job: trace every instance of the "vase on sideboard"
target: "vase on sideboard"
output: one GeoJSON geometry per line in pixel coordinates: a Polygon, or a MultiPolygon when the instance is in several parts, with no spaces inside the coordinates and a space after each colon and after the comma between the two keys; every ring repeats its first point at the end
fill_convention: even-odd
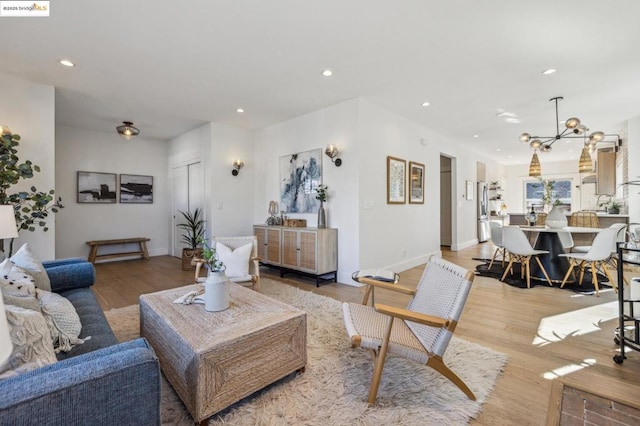
{"type": "Polygon", "coordinates": [[[325,210],[323,206],[323,202],[321,202],[320,207],[318,213],[318,222],[317,227],[320,228],[325,228],[327,227],[326,220],[326,214],[325,210]]]}

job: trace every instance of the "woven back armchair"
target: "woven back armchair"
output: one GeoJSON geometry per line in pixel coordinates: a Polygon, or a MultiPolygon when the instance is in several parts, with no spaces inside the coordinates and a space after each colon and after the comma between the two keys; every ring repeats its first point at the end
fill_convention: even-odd
{"type": "Polygon", "coordinates": [[[404,357],[433,368],[448,379],[471,399],[476,400],[475,396],[463,380],[445,365],[443,357],[457,324],[468,296],[474,276],[473,273],[443,259],[432,256],[429,260],[416,290],[397,284],[382,282],[366,278],[360,280],[367,285],[383,288],[414,296],[406,309],[376,303],[373,307],[366,305],[366,299],[363,304],[351,303],[343,303],[343,311],[344,321],[352,346],[370,349],[374,357],[374,371],[368,398],[370,406],[375,403],[385,361],[388,352],[404,357]]]}

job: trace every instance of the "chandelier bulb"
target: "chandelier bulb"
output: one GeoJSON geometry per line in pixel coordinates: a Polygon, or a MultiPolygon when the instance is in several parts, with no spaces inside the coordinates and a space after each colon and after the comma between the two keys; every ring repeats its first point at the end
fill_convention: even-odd
{"type": "Polygon", "coordinates": [[[603,140],[605,138],[605,134],[604,133],[600,131],[595,131],[597,132],[593,132],[590,136],[590,140],[594,140],[595,142],[599,142],[603,140]]]}
{"type": "Polygon", "coordinates": [[[578,118],[574,117],[573,117],[566,120],[565,125],[568,129],[573,129],[580,125],[580,121],[578,118]]]}
{"type": "Polygon", "coordinates": [[[530,141],[531,137],[532,136],[528,133],[523,133],[520,137],[520,141],[523,143],[528,143],[530,141]]]}
{"type": "Polygon", "coordinates": [[[534,150],[535,150],[539,149],[542,145],[542,142],[538,139],[536,139],[530,142],[530,148],[534,150]]]}

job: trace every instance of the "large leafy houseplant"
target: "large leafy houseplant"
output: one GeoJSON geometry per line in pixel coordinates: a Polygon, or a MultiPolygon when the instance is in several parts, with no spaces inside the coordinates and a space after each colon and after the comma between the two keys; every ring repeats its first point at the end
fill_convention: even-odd
{"type": "MultiPolygon", "coordinates": [[[[46,220],[50,212],[55,213],[63,207],[61,198],[54,199],[54,189],[47,192],[38,191],[36,187],[32,186],[27,190],[12,191],[12,187],[22,180],[33,178],[35,172],[40,172],[40,167],[27,160],[21,163],[19,159],[17,147],[19,147],[20,135],[11,133],[7,127],[1,127],[0,144],[0,205],[13,205],[18,231],[27,230],[33,233],[39,226],[45,233],[48,229],[46,220]]],[[[13,239],[11,239],[9,250],[9,257],[13,252],[13,239]]]]}
{"type": "Polygon", "coordinates": [[[195,258],[200,257],[202,243],[204,236],[204,227],[205,221],[201,218],[202,213],[201,209],[197,208],[193,212],[189,211],[179,211],[184,218],[184,222],[177,225],[177,227],[184,230],[181,241],[188,247],[182,249],[182,270],[189,270],[194,269],[190,262],[195,258]]]}

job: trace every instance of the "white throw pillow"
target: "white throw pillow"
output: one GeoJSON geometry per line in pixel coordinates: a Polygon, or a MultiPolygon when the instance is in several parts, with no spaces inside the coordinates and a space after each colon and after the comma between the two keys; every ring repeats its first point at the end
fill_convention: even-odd
{"type": "Polygon", "coordinates": [[[56,353],[61,351],[66,352],[70,351],[75,345],[83,343],[86,339],[79,339],[78,337],[82,329],[82,325],[79,317],[73,305],[70,301],[59,294],[37,289],[37,297],[39,301],[41,309],[50,330],[54,348],[56,353]]]}
{"type": "Polygon", "coordinates": [[[51,291],[51,287],[50,280],[42,263],[31,251],[27,242],[9,259],[16,265],[30,273],[34,277],[36,287],[47,291],[51,291]]]}
{"type": "Polygon", "coordinates": [[[33,277],[23,269],[17,266],[9,259],[5,259],[0,265],[0,286],[3,290],[3,294],[6,294],[20,296],[30,296],[35,297],[35,282],[33,277]]]}
{"type": "Polygon", "coordinates": [[[0,379],[4,379],[56,362],[56,358],[49,330],[42,314],[38,312],[10,305],[5,305],[7,320],[11,329],[10,334],[13,345],[13,349],[12,354],[5,366],[5,370],[0,371],[0,379]]]}
{"type": "Polygon", "coordinates": [[[230,278],[242,277],[249,276],[249,261],[253,246],[252,242],[239,247],[234,250],[219,242],[216,242],[216,250],[220,260],[223,262],[226,267],[225,272],[226,276],[230,278]]]}

